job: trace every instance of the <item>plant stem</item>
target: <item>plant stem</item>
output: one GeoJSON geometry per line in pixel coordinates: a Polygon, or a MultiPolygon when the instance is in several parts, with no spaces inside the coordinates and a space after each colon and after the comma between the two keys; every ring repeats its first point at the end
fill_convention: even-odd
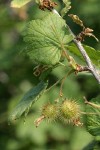
{"type": "Polygon", "coordinates": [[[63,85],[65,80],[68,76],[74,72],[75,72],[73,69],[71,70],[63,77],[60,88],[59,96],[62,97],[63,95],[63,91],[62,93],[63,89],[62,91],[63,88],[63,85]]]}
{"type": "Polygon", "coordinates": [[[100,105],[98,104],[93,103],[88,101],[86,98],[87,97],[83,97],[85,101],[85,104],[87,104],[95,108],[96,108],[100,109],[100,105]]]}
{"type": "MultiPolygon", "coordinates": [[[[84,58],[88,67],[88,69],[93,75],[100,85],[100,77],[99,73],[94,66],[91,61],[83,46],[82,47],[82,43],[74,38],[73,41],[76,45],[78,48],[80,52],[84,58]]],[[[60,17],[61,17],[59,13],[54,9],[51,11],[56,14],[60,17]]],[[[70,27],[69,29],[74,37],[75,37],[75,36],[71,30],[70,27]]]]}
{"type": "Polygon", "coordinates": [[[86,115],[99,115],[99,114],[91,112],[81,112],[81,114],[86,115]]]}

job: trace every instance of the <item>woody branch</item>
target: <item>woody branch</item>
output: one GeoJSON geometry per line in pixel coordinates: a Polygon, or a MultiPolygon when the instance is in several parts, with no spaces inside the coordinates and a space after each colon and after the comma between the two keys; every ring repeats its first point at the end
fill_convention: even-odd
{"type": "MultiPolygon", "coordinates": [[[[100,75],[98,71],[97,71],[95,67],[92,63],[90,59],[83,46],[82,47],[82,43],[75,38],[73,40],[76,45],[78,48],[80,52],[84,58],[86,62],[88,69],[93,75],[100,85],[100,75]]],[[[58,17],[61,17],[58,12],[54,9],[53,8],[52,12],[58,15],[60,16],[58,17]]],[[[75,36],[72,32],[70,28],[69,28],[73,36],[75,37],[75,36]]]]}

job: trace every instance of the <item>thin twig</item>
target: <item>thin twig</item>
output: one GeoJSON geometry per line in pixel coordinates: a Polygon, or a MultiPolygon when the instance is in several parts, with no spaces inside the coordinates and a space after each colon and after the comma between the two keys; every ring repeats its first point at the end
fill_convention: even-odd
{"type": "MultiPolygon", "coordinates": [[[[74,38],[74,40],[73,40],[76,45],[78,48],[80,52],[84,58],[87,64],[88,68],[88,69],[93,75],[100,85],[100,77],[99,73],[94,66],[91,61],[88,55],[85,50],[80,41],[79,41],[74,38]]],[[[54,9],[51,11],[56,14],[60,17],[61,17],[59,13],[54,9]]],[[[70,28],[69,28],[73,36],[75,37],[75,36],[72,32],[70,28]]]]}
{"type": "Polygon", "coordinates": [[[63,77],[61,79],[57,80],[58,81],[51,86],[44,91],[47,92],[51,90],[51,89],[62,81],[63,77]]]}
{"type": "Polygon", "coordinates": [[[88,101],[84,95],[83,99],[86,101],[84,101],[86,105],[87,104],[95,108],[96,108],[100,109],[100,105],[98,104],[93,103],[88,101]]]}
{"type": "Polygon", "coordinates": [[[63,88],[63,85],[65,80],[71,73],[75,72],[73,69],[71,70],[63,77],[60,88],[59,96],[62,97],[63,95],[63,91],[62,93],[63,89],[62,91],[63,88]]]}
{"type": "Polygon", "coordinates": [[[81,114],[86,115],[99,115],[99,114],[91,112],[81,112],[81,114]]]}
{"type": "MultiPolygon", "coordinates": [[[[51,86],[44,91],[47,92],[49,91],[58,84],[62,81],[63,81],[65,77],[69,76],[71,73],[75,72],[73,69],[69,71],[65,76],[58,80],[56,81],[58,82],[56,82],[51,86]]],[[[61,86],[62,86],[62,85],[61,84],[61,86]]],[[[60,86],[60,88],[61,88],[61,87],[60,86]]]]}

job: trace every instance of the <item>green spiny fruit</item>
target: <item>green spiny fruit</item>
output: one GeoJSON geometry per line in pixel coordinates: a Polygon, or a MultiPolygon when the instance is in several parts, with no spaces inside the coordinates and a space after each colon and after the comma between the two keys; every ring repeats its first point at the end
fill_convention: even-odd
{"type": "Polygon", "coordinates": [[[78,118],[79,120],[80,115],[80,111],[79,106],[75,101],[69,99],[65,99],[67,100],[64,100],[60,106],[60,119],[64,121],[66,123],[74,123],[78,118]]]}
{"type": "Polygon", "coordinates": [[[44,117],[45,118],[49,121],[56,120],[58,116],[59,112],[58,114],[58,108],[57,104],[51,104],[50,103],[46,104],[45,106],[43,106],[42,110],[42,114],[44,117]]]}

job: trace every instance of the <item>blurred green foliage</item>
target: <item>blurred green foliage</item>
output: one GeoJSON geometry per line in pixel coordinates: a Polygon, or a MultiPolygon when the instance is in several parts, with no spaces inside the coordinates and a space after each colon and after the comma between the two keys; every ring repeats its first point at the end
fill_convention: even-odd
{"type": "MultiPolygon", "coordinates": [[[[93,137],[86,131],[85,126],[81,127],[76,127],[62,124],[57,122],[52,124],[44,121],[37,129],[34,124],[34,120],[40,115],[40,110],[42,106],[45,102],[52,101],[57,98],[59,90],[59,84],[49,92],[41,97],[39,101],[34,104],[30,112],[26,118],[22,118],[10,125],[8,125],[8,116],[12,110],[25,93],[27,91],[33,86],[38,83],[38,79],[33,75],[33,71],[34,65],[27,57],[22,55],[20,51],[21,49],[22,41],[21,33],[27,21],[30,20],[44,17],[43,12],[37,8],[37,7],[33,2],[19,9],[14,9],[10,7],[10,3],[5,0],[0,3],[0,149],[3,150],[56,150],[82,150],[85,146],[87,150],[86,145],[93,140],[93,137]],[[24,119],[26,120],[24,125],[24,119]]],[[[78,76],[72,76],[66,79],[64,86],[64,93],[66,97],[71,98],[76,98],[79,104],[83,104],[83,95],[87,96],[88,100],[96,96],[100,93],[100,87],[92,76],[83,74],[79,74],[78,76]]],[[[100,13],[100,4],[99,0],[73,0],[72,3],[72,8],[69,13],[73,13],[78,15],[84,22],[89,27],[94,29],[94,33],[99,40],[100,38],[100,21],[99,17],[100,13]]],[[[58,68],[54,69],[50,76],[49,75],[50,84],[54,83],[57,79],[63,77],[66,71],[62,66],[62,68],[58,68]]],[[[63,18],[67,19],[67,22],[70,26],[72,30],[76,33],[80,31],[80,28],[73,23],[67,15],[63,18]]],[[[100,44],[95,41],[95,40],[91,38],[87,38],[85,43],[97,49],[100,49],[100,44]]],[[[59,0],[57,8],[60,12],[63,3],[59,0]]],[[[97,149],[99,150],[99,145],[97,149]]]]}

